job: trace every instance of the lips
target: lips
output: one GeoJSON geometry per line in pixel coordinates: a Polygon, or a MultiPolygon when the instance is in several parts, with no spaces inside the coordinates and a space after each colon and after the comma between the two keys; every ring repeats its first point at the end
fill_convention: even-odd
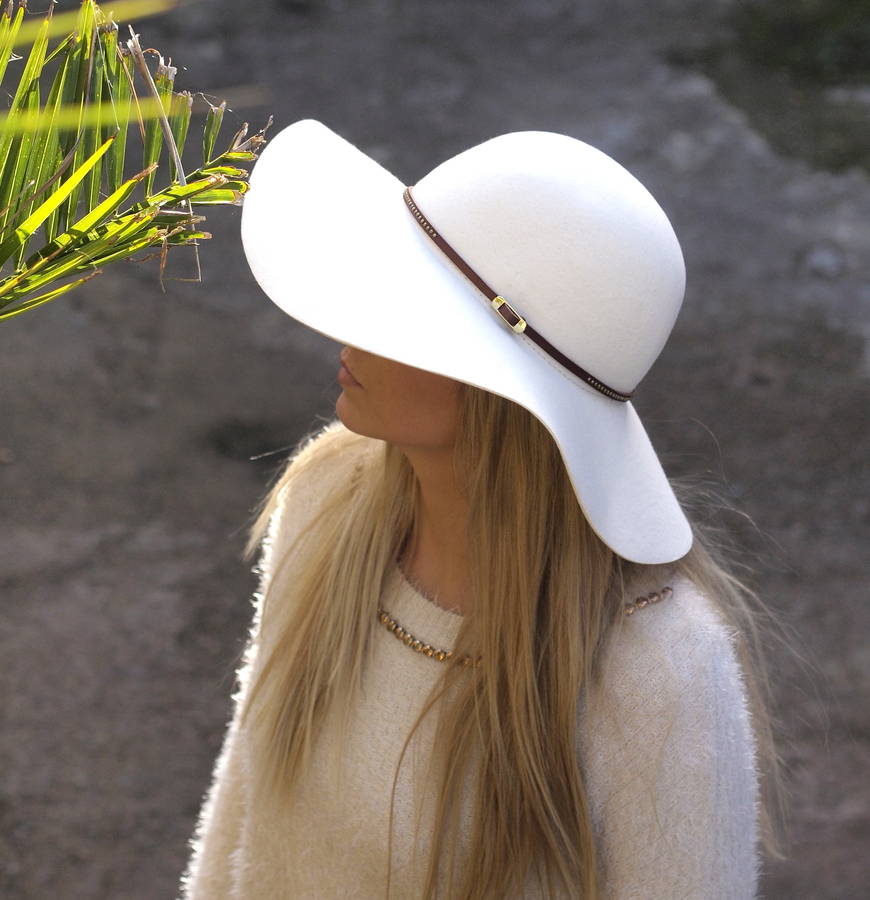
{"type": "Polygon", "coordinates": [[[341,352],[340,357],[341,369],[339,373],[339,381],[348,380],[354,385],[361,386],[360,382],[356,378],[353,372],[347,362],[346,355],[346,350],[341,352]]]}

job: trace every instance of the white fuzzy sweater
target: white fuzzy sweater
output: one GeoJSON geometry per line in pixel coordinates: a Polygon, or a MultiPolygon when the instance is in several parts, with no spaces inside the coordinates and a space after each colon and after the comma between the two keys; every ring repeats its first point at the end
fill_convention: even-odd
{"type": "MultiPolygon", "coordinates": [[[[746,900],[755,896],[757,877],[757,776],[748,710],[731,637],[706,599],[688,581],[676,579],[672,595],[625,618],[606,649],[601,689],[583,698],[577,729],[578,760],[583,765],[604,880],[603,895],[610,900],[746,900]]],[[[328,729],[321,736],[312,768],[281,815],[266,816],[249,802],[251,773],[256,766],[248,736],[237,720],[240,702],[262,655],[258,646],[275,637],[258,633],[256,613],[253,637],[240,673],[234,711],[191,844],[192,852],[181,890],[183,900],[332,900],[337,897],[376,900],[385,894],[390,791],[402,744],[440,670],[440,663],[410,649],[380,624],[374,623],[374,647],[349,744],[339,747],[328,729]]],[[[429,715],[410,744],[399,776],[394,814],[391,898],[418,898],[429,835],[424,825],[434,797],[420,779],[436,729],[429,715]],[[420,815],[422,823],[415,855],[415,817],[420,815]]],[[[381,605],[411,633],[435,647],[451,648],[462,619],[419,594],[395,569],[388,577],[381,605]]],[[[349,477],[352,459],[323,470],[275,514],[261,563],[262,582],[257,604],[268,584],[275,563],[337,479],[349,477]]],[[[540,897],[530,886],[522,897],[540,897]]]]}

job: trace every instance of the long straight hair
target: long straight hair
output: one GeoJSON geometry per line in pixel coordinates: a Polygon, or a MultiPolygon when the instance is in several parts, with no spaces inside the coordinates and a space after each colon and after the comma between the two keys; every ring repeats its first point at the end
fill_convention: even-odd
{"type": "MultiPolygon", "coordinates": [[[[534,416],[510,401],[468,386],[463,389],[455,461],[456,476],[469,504],[468,541],[472,565],[473,611],[464,617],[449,660],[406,740],[403,754],[420,722],[437,707],[439,743],[431,753],[439,781],[429,857],[423,880],[422,900],[435,900],[446,883],[446,897],[468,900],[514,895],[534,876],[547,897],[560,891],[589,900],[599,897],[599,870],[586,789],[577,752],[578,701],[585,688],[597,681],[602,650],[621,618],[626,585],[686,576],[714,602],[724,621],[735,629],[762,779],[761,837],[768,852],[779,856],[778,827],[781,791],[759,627],[762,616],[757,599],[716,557],[715,548],[696,529],[694,545],[685,558],[666,566],[641,566],[621,559],[597,537],[582,514],[555,442],[534,416]],[[459,824],[472,770],[472,825],[459,824]],[[481,658],[476,669],[461,665],[463,655],[481,658]]],[[[399,449],[332,426],[296,454],[266,497],[250,533],[247,554],[255,554],[277,509],[323,467],[349,456],[358,458],[353,473],[326,499],[302,534],[272,567],[274,572],[261,608],[260,633],[272,635],[256,677],[244,700],[243,721],[251,719],[261,767],[255,774],[263,800],[286,798],[310,763],[313,746],[327,716],[335,716],[341,741],[346,737],[365,666],[384,580],[415,530],[418,496],[414,471],[399,449]]]]}

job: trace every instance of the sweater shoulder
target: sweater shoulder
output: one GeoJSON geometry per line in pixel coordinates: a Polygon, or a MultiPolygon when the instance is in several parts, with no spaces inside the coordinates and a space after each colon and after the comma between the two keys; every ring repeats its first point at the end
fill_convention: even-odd
{"type": "Polygon", "coordinates": [[[671,580],[671,595],[624,618],[604,649],[597,679],[586,691],[581,709],[579,739],[589,791],[590,811],[602,844],[612,897],[718,896],[743,900],[754,895],[757,873],[758,774],[748,700],[738,656],[735,631],[726,624],[715,603],[686,578],[671,580]]]}
{"type": "Polygon", "coordinates": [[[658,602],[636,610],[618,621],[602,653],[598,678],[590,689],[590,702],[602,712],[605,707],[619,710],[623,721],[645,721],[652,715],[662,715],[693,707],[709,707],[712,702],[731,704],[736,714],[746,714],[746,699],[743,677],[738,660],[736,631],[726,623],[715,602],[683,575],[670,580],[671,592],[658,602]]]}
{"type": "MultiPolygon", "coordinates": [[[[681,689],[696,681],[706,661],[736,662],[735,642],[737,634],[726,622],[714,601],[685,576],[678,575],[669,581],[670,592],[658,601],[621,618],[613,632],[604,653],[604,666],[625,672],[634,670],[640,678],[650,679],[661,688],[668,682],[681,689]]],[[[640,591],[630,591],[628,597],[640,596],[640,591]]]]}
{"type": "Polygon", "coordinates": [[[260,558],[257,569],[261,579],[261,591],[266,588],[278,564],[293,547],[332,497],[359,476],[381,446],[381,442],[353,433],[338,421],[333,421],[303,441],[288,461],[278,481],[271,491],[273,507],[262,541],[260,558]]]}

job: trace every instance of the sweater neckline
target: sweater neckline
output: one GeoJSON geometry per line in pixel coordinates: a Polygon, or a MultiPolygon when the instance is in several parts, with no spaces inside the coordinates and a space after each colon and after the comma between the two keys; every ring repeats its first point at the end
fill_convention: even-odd
{"type": "Polygon", "coordinates": [[[462,614],[448,610],[438,605],[435,600],[425,595],[420,589],[410,582],[396,562],[394,564],[386,580],[382,594],[381,605],[404,629],[425,643],[447,649],[452,649],[464,618],[462,614]]]}

